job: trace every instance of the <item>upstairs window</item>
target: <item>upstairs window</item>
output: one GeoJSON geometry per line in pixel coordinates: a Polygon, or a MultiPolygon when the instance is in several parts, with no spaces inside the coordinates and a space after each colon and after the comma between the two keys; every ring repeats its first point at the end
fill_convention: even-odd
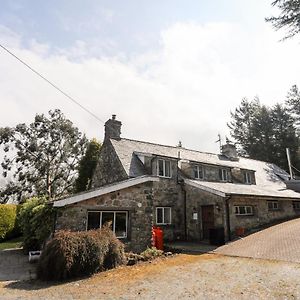
{"type": "Polygon", "coordinates": [[[245,173],[244,171],[244,182],[247,184],[251,184],[252,183],[251,178],[251,173],[246,171],[245,173]]]}
{"type": "Polygon", "coordinates": [[[219,169],[219,179],[222,181],[228,181],[228,170],[226,169],[219,169]]]}
{"type": "Polygon", "coordinates": [[[241,215],[248,216],[253,215],[253,207],[251,206],[234,206],[234,209],[235,215],[241,215]]]}
{"type": "Polygon", "coordinates": [[[157,164],[157,175],[161,177],[171,178],[171,161],[162,159],[158,159],[157,164]]]}
{"type": "Polygon", "coordinates": [[[156,210],[156,224],[159,225],[164,225],[171,224],[171,207],[157,207],[156,210]]]}
{"type": "Polygon", "coordinates": [[[278,201],[268,201],[268,210],[271,211],[279,210],[279,208],[278,201]]]}
{"type": "Polygon", "coordinates": [[[204,177],[204,171],[203,166],[197,165],[195,165],[194,168],[194,178],[197,179],[203,179],[204,177]]]}

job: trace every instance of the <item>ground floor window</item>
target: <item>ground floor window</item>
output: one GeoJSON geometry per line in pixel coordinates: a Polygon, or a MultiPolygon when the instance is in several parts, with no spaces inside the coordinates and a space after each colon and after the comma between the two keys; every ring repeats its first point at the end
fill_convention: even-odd
{"type": "Polygon", "coordinates": [[[125,238],[127,237],[128,227],[128,212],[126,211],[89,211],[88,214],[87,226],[87,230],[95,229],[100,228],[105,224],[110,222],[112,231],[116,234],[116,237],[121,238],[125,238]]]}
{"type": "Polygon", "coordinates": [[[268,201],[268,210],[270,211],[279,210],[279,208],[278,201],[268,201]]]}
{"type": "Polygon", "coordinates": [[[253,207],[251,206],[234,206],[234,209],[235,215],[253,215],[253,207]]]}
{"type": "Polygon", "coordinates": [[[296,210],[300,210],[300,201],[293,201],[293,208],[296,210]]]}
{"type": "Polygon", "coordinates": [[[171,224],[171,207],[157,207],[156,210],[156,224],[161,225],[167,224],[171,224]]]}

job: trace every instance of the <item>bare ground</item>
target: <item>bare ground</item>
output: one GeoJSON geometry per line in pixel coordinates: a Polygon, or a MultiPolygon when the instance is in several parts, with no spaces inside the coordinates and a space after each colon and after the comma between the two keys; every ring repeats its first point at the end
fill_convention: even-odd
{"type": "Polygon", "coordinates": [[[144,299],[248,299],[300,299],[300,264],[287,262],[224,256],[216,254],[192,255],[185,255],[181,254],[170,258],[158,259],[150,263],[144,263],[129,267],[124,267],[97,274],[89,278],[70,282],[58,283],[45,283],[37,281],[0,282],[0,299],[144,299]]]}

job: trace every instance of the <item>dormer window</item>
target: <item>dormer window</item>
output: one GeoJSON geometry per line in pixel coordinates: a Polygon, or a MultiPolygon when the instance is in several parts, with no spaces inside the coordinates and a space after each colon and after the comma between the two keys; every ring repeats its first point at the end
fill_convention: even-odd
{"type": "Polygon", "coordinates": [[[203,166],[197,165],[195,165],[194,168],[194,178],[197,179],[203,179],[204,177],[204,171],[203,166]]]}
{"type": "Polygon", "coordinates": [[[246,171],[245,173],[244,171],[244,183],[249,184],[253,183],[251,181],[251,173],[246,171]]]}
{"type": "Polygon", "coordinates": [[[171,161],[163,159],[158,159],[157,164],[157,175],[161,177],[171,178],[171,161]]]}
{"type": "Polygon", "coordinates": [[[219,169],[219,177],[221,181],[228,181],[228,176],[229,178],[228,174],[228,170],[226,169],[219,169]]]}

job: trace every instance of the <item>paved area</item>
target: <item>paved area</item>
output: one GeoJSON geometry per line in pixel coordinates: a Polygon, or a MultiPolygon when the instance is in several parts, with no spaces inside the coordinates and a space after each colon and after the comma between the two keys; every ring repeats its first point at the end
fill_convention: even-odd
{"type": "Polygon", "coordinates": [[[216,246],[211,245],[207,242],[208,243],[201,242],[203,243],[195,242],[184,242],[179,241],[175,242],[170,242],[165,244],[165,246],[173,252],[175,251],[176,252],[177,251],[181,253],[192,254],[202,254],[210,252],[216,249],[218,247],[216,246]]]}
{"type": "Polygon", "coordinates": [[[220,247],[213,252],[215,253],[233,256],[279,260],[300,263],[300,218],[292,220],[268,228],[250,235],[241,239],[220,247]]]}
{"type": "Polygon", "coordinates": [[[300,299],[300,264],[279,261],[261,260],[224,256],[216,254],[192,255],[179,254],[172,257],[158,259],[150,263],[146,262],[129,267],[124,267],[97,274],[89,278],[64,282],[41,282],[36,280],[32,281],[0,282],[0,300],[20,299],[24,300],[47,299],[124,299],[139,299],[143,300],[164,299],[228,299],[232,300],[239,299],[300,299]]]}
{"type": "Polygon", "coordinates": [[[28,256],[24,255],[21,249],[9,249],[0,251],[0,281],[23,280],[27,280],[35,278],[35,271],[36,265],[28,263],[28,256]]]}

